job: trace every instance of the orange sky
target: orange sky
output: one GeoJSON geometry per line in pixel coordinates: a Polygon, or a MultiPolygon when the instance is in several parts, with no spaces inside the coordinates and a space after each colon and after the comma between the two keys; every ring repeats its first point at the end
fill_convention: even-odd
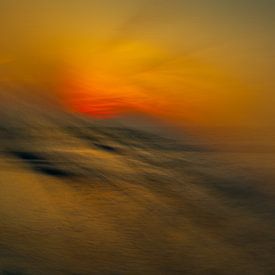
{"type": "Polygon", "coordinates": [[[275,100],[273,75],[274,61],[273,15],[274,1],[191,1],[121,1],[106,0],[100,1],[65,1],[61,0],[53,2],[25,0],[16,3],[12,1],[1,1],[0,8],[1,33],[0,44],[0,85],[32,86],[32,91],[36,89],[59,97],[63,105],[72,110],[99,117],[108,117],[126,112],[135,111],[144,112],[178,124],[207,125],[274,124],[273,105],[275,100]]]}

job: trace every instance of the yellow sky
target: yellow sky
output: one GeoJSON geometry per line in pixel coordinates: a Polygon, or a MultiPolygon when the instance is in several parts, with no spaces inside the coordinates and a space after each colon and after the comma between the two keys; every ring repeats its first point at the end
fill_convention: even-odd
{"type": "Polygon", "coordinates": [[[210,125],[274,124],[273,107],[275,102],[273,72],[274,66],[274,37],[273,33],[275,2],[266,0],[260,1],[247,0],[233,1],[187,1],[181,0],[129,1],[115,0],[87,1],[83,0],[75,1],[18,1],[10,0],[0,2],[0,74],[0,82],[4,86],[8,84],[41,87],[48,93],[61,94],[62,99],[67,97],[69,102],[79,102],[79,98],[87,104],[100,104],[88,98],[105,99],[108,105],[114,101],[119,102],[117,108],[124,110],[137,109],[178,123],[210,125]]]}

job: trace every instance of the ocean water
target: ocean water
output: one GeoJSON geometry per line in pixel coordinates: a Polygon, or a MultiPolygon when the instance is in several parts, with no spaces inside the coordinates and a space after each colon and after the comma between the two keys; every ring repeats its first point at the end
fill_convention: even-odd
{"type": "Polygon", "coordinates": [[[3,120],[1,129],[0,178],[0,274],[190,274],[275,274],[275,203],[274,170],[275,154],[267,150],[254,152],[249,149],[219,150],[197,141],[194,137],[186,137],[181,141],[168,138],[144,131],[115,125],[106,126],[70,117],[64,119],[44,118],[37,116],[30,120],[3,120]]]}

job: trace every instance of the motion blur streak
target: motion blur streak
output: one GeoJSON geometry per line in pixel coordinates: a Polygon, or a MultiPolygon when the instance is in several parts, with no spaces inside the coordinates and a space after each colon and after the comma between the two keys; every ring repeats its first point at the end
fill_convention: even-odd
{"type": "Polygon", "coordinates": [[[1,83],[13,85],[41,85],[46,93],[66,93],[62,87],[64,80],[73,74],[78,85],[75,96],[84,89],[87,97],[100,96],[102,92],[107,102],[118,97],[123,99],[125,107],[133,108],[174,120],[180,123],[227,126],[248,124],[257,125],[273,123],[274,83],[272,75],[274,61],[274,38],[272,31],[274,26],[273,17],[274,1],[193,1],[143,1],[74,1],[29,1],[1,1],[1,47],[0,57],[1,75],[1,83]]]}
{"type": "Polygon", "coordinates": [[[275,205],[275,154],[274,33],[275,2],[271,0],[102,0],[98,1],[74,0],[0,0],[0,274],[46,274],[275,274],[275,205]]]}

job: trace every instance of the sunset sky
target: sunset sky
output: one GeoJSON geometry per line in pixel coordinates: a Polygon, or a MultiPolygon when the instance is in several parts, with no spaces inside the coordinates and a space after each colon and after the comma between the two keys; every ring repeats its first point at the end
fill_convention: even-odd
{"type": "Polygon", "coordinates": [[[275,114],[274,107],[275,102],[274,85],[274,22],[275,0],[197,0],[193,1],[177,0],[149,0],[145,1],[129,0],[72,1],[68,0],[51,1],[33,0],[1,0],[0,5],[0,80],[1,90],[23,87],[30,88],[32,93],[40,93],[56,97],[66,109],[94,116],[106,118],[131,112],[142,112],[178,124],[203,125],[273,125],[275,114]]]}

